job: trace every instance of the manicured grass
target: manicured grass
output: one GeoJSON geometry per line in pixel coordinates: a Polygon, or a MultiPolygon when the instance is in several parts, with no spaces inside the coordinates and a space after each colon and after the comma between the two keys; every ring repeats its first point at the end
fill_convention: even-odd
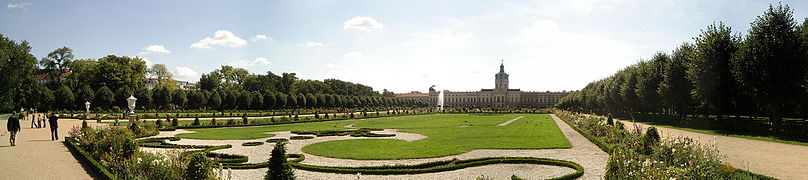
{"type": "Polygon", "coordinates": [[[243,140],[273,137],[265,132],[284,131],[329,130],[348,129],[343,126],[354,124],[356,128],[372,128],[397,129],[401,132],[405,132],[425,135],[429,138],[411,142],[389,139],[364,139],[360,138],[351,140],[330,141],[313,144],[303,148],[303,152],[329,157],[355,159],[404,159],[438,157],[464,153],[476,149],[533,149],[556,148],[572,148],[570,144],[550,116],[546,114],[514,114],[492,115],[454,114],[431,114],[422,115],[376,118],[364,120],[348,120],[249,127],[225,128],[188,129],[199,133],[178,134],[177,137],[195,139],[224,140],[232,139],[243,140]],[[506,126],[495,126],[501,123],[513,119],[519,116],[526,116],[506,126]]]}
{"type": "MultiPolygon", "coordinates": [[[[266,132],[287,131],[319,130],[330,130],[345,129],[345,125],[352,124],[358,120],[344,120],[340,121],[331,121],[321,122],[303,123],[291,124],[273,125],[253,127],[214,128],[190,129],[187,130],[199,132],[200,133],[188,133],[175,135],[177,137],[195,139],[220,140],[245,140],[272,137],[275,135],[271,134],[265,134],[266,132]]],[[[210,120],[204,121],[200,120],[201,123],[209,123],[210,120]]]]}
{"type": "Polygon", "coordinates": [[[7,120],[8,118],[11,114],[0,114],[0,120],[7,120]]]}
{"type": "Polygon", "coordinates": [[[328,157],[354,159],[404,159],[438,157],[459,154],[478,149],[532,149],[555,148],[571,148],[570,144],[550,116],[546,114],[512,114],[488,116],[480,116],[464,114],[439,114],[396,118],[383,118],[376,120],[360,121],[356,123],[356,127],[373,128],[395,128],[402,132],[406,132],[426,135],[429,138],[411,142],[401,140],[381,139],[358,139],[322,142],[303,147],[303,152],[328,157]],[[496,126],[496,125],[519,116],[526,116],[506,126],[496,126]]]}

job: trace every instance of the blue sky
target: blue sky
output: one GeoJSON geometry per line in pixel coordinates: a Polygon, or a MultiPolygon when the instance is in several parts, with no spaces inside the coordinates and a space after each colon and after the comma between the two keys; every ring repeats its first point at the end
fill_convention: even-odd
{"type": "MultiPolygon", "coordinates": [[[[199,76],[223,65],[242,67],[255,74],[293,72],[306,79],[335,78],[372,86],[377,90],[386,88],[395,92],[424,91],[430,86],[457,91],[472,91],[491,87],[500,62],[504,60],[506,72],[510,73],[510,87],[530,91],[553,91],[582,89],[589,82],[605,77],[658,51],[669,52],[683,42],[690,42],[708,25],[719,21],[731,27],[735,33],[745,34],[751,22],[775,1],[631,1],[569,0],[547,1],[253,1],[23,1],[2,1],[8,5],[0,10],[0,33],[14,40],[27,40],[32,47],[32,54],[39,58],[62,46],[72,47],[77,58],[99,58],[109,54],[143,57],[153,64],[165,64],[181,80],[198,81],[199,76]]],[[[808,4],[798,1],[782,1],[794,9],[794,18],[801,22],[806,16],[808,4]]]]}

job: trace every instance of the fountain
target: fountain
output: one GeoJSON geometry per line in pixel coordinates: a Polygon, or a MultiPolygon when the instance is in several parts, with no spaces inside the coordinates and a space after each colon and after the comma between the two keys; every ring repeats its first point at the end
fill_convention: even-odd
{"type": "Polygon", "coordinates": [[[438,111],[443,111],[444,109],[444,92],[445,91],[441,90],[439,96],[438,95],[437,105],[438,111]]]}

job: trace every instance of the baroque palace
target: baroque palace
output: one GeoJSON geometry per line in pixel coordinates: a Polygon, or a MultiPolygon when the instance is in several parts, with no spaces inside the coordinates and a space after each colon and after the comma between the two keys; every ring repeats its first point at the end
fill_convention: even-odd
{"type": "MultiPolygon", "coordinates": [[[[443,90],[443,99],[444,107],[521,107],[542,108],[551,107],[557,103],[560,99],[570,94],[568,91],[554,92],[547,91],[545,92],[521,91],[520,89],[509,89],[509,75],[504,70],[504,62],[500,67],[500,71],[495,76],[495,85],[494,89],[481,89],[480,91],[458,92],[443,90]]],[[[428,94],[415,92],[403,94],[397,94],[398,97],[407,98],[428,98],[431,106],[438,106],[440,93],[431,88],[428,94]]]]}

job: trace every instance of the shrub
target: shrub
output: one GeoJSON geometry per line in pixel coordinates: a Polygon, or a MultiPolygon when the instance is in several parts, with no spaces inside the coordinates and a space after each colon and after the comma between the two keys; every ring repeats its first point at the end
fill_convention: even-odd
{"type": "Polygon", "coordinates": [[[614,121],[611,113],[609,113],[608,116],[607,123],[610,125],[614,125],[614,121]]]}
{"type": "Polygon", "coordinates": [[[266,142],[269,143],[285,142],[289,140],[288,139],[280,138],[270,138],[272,139],[267,139],[266,142]]]}
{"type": "MultiPolygon", "coordinates": [[[[157,120],[155,123],[158,128],[161,127],[162,127],[162,120],[158,119],[157,120]]],[[[170,121],[170,119],[167,119],[167,121],[170,121]]]]}
{"type": "Polygon", "coordinates": [[[83,120],[82,123],[81,128],[84,129],[88,128],[88,124],[87,124],[86,120],[83,120]]]}
{"type": "Polygon", "coordinates": [[[268,162],[268,170],[266,175],[264,179],[269,180],[291,180],[296,179],[291,165],[287,160],[286,150],[285,146],[286,142],[280,142],[276,144],[271,152],[271,156],[268,162]]]}
{"type": "Polygon", "coordinates": [[[198,152],[192,154],[188,156],[189,162],[186,170],[183,174],[183,179],[207,179],[213,176],[212,166],[213,166],[212,162],[206,157],[204,153],[198,152]]]}
{"type": "Polygon", "coordinates": [[[193,126],[197,126],[201,125],[199,119],[199,117],[195,117],[194,122],[192,124],[193,126]]]}
{"type": "Polygon", "coordinates": [[[178,125],[178,118],[175,117],[172,122],[172,126],[175,127],[179,126],[178,125]]]}
{"type": "Polygon", "coordinates": [[[300,120],[299,119],[298,114],[295,114],[294,117],[294,121],[300,120]]]}
{"type": "Polygon", "coordinates": [[[242,120],[243,124],[248,124],[248,119],[246,115],[247,114],[243,114],[242,116],[242,120]]]}
{"type": "Polygon", "coordinates": [[[314,138],[314,136],[292,136],[291,135],[290,140],[301,140],[310,139],[314,138]]]}
{"type": "Polygon", "coordinates": [[[263,142],[246,142],[241,144],[243,145],[241,146],[257,146],[262,145],[265,143],[263,142]]]}
{"type": "Polygon", "coordinates": [[[211,120],[211,124],[210,122],[211,126],[216,126],[217,123],[215,118],[214,116],[211,120]]]}
{"type": "Polygon", "coordinates": [[[232,119],[228,119],[226,123],[226,125],[234,125],[235,123],[236,122],[232,119]]]}
{"type": "Polygon", "coordinates": [[[326,113],[325,111],[324,116],[325,119],[329,119],[329,116],[327,111],[326,113]]]}

